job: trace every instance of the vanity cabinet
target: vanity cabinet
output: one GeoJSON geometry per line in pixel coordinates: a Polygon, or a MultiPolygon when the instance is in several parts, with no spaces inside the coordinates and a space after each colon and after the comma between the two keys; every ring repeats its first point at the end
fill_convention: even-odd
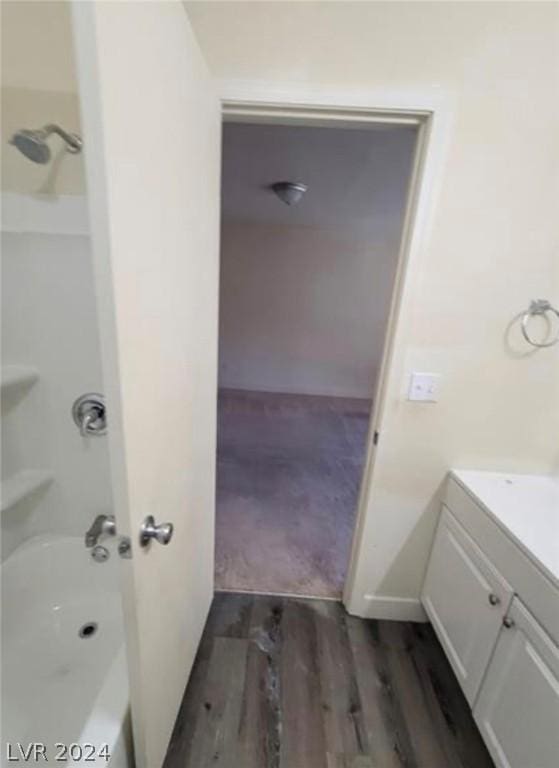
{"type": "Polygon", "coordinates": [[[555,768],[559,763],[559,544],[559,482],[551,478],[461,471],[454,471],[449,476],[422,592],[422,603],[469,703],[478,726],[497,768],[555,768]]]}
{"type": "Polygon", "coordinates": [[[424,606],[469,703],[473,704],[499,633],[503,619],[513,595],[513,589],[491,564],[480,549],[462,527],[443,505],[424,584],[422,600],[424,606]]]}
{"type": "Polygon", "coordinates": [[[559,757],[559,650],[521,602],[515,597],[507,614],[474,709],[474,717],[496,765],[511,768],[546,768],[557,765],[559,757]]]}

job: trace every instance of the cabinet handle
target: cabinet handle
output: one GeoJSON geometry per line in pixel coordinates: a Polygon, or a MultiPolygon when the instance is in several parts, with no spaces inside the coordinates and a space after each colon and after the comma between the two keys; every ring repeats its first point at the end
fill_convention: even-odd
{"type": "Polygon", "coordinates": [[[515,623],[513,619],[508,616],[505,616],[502,622],[505,628],[509,629],[515,626],[515,623]]]}
{"type": "Polygon", "coordinates": [[[491,606],[495,606],[499,605],[501,601],[499,597],[499,596],[494,593],[490,593],[488,597],[489,602],[491,606]]]}

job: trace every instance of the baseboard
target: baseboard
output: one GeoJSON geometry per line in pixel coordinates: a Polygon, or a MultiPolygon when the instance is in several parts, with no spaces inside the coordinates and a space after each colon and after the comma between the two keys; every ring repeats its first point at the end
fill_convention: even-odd
{"type": "Polygon", "coordinates": [[[301,600],[323,601],[336,602],[341,602],[341,594],[339,597],[325,596],[318,596],[310,594],[304,594],[276,591],[272,592],[259,590],[237,589],[219,588],[216,587],[214,591],[216,595],[218,593],[251,595],[257,597],[277,597],[301,600]]]}
{"type": "MultiPolygon", "coordinates": [[[[412,598],[389,597],[369,595],[364,595],[357,605],[351,604],[346,606],[349,613],[367,619],[377,619],[401,621],[407,621],[423,623],[428,621],[427,615],[419,599],[412,598]]],[[[270,592],[254,590],[216,588],[215,593],[245,594],[257,596],[292,598],[302,600],[323,600],[339,602],[340,598],[280,592],[270,592]]]]}
{"type": "Polygon", "coordinates": [[[327,397],[371,401],[372,397],[372,390],[364,391],[349,390],[345,388],[329,387],[321,388],[315,387],[309,388],[304,386],[295,388],[291,387],[274,386],[269,384],[260,386],[246,386],[245,384],[225,383],[220,382],[219,386],[219,390],[235,392],[287,395],[300,395],[314,397],[327,397]]]}
{"type": "Polygon", "coordinates": [[[413,598],[394,597],[374,595],[364,595],[362,599],[358,601],[359,604],[355,606],[351,605],[348,608],[350,612],[363,618],[389,620],[419,622],[423,623],[428,621],[427,615],[419,599],[413,598]]]}

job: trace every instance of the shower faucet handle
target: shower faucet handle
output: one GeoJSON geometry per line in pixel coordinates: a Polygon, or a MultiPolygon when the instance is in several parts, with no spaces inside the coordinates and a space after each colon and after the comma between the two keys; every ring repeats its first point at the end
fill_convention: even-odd
{"type": "Polygon", "coordinates": [[[141,547],[146,547],[150,542],[153,539],[164,545],[169,543],[173,534],[173,523],[168,523],[156,524],[153,516],[149,515],[144,520],[140,528],[140,535],[139,539],[141,547]]]}
{"type": "Polygon", "coordinates": [[[72,409],[73,418],[80,431],[82,437],[105,435],[107,429],[106,412],[105,404],[103,395],[95,393],[89,393],[81,396],[74,402],[72,409]]]}
{"type": "Polygon", "coordinates": [[[100,538],[105,535],[113,536],[116,535],[116,521],[114,515],[98,514],[89,529],[85,534],[85,546],[89,548],[97,546],[100,538]]]}

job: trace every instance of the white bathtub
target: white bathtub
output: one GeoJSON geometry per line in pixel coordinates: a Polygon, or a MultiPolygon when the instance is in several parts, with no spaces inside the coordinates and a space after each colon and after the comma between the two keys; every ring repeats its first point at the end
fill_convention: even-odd
{"type": "MultiPolygon", "coordinates": [[[[2,565],[2,767],[19,764],[7,760],[7,742],[11,743],[12,754],[25,764],[16,744],[44,743],[50,764],[55,762],[55,743],[84,745],[91,744],[97,749],[107,743],[110,762],[103,757],[85,761],[92,750],[85,747],[81,760],[68,758],[66,764],[109,765],[113,768],[128,768],[132,766],[128,709],[129,695],[123,640],[123,629],[118,578],[118,556],[112,546],[111,556],[104,564],[93,561],[81,538],[48,535],[33,538],[14,551],[2,565]],[[79,629],[90,622],[96,622],[97,629],[88,637],[80,637],[79,629]]],[[[74,758],[79,758],[80,749],[73,749],[74,758]]]]}

